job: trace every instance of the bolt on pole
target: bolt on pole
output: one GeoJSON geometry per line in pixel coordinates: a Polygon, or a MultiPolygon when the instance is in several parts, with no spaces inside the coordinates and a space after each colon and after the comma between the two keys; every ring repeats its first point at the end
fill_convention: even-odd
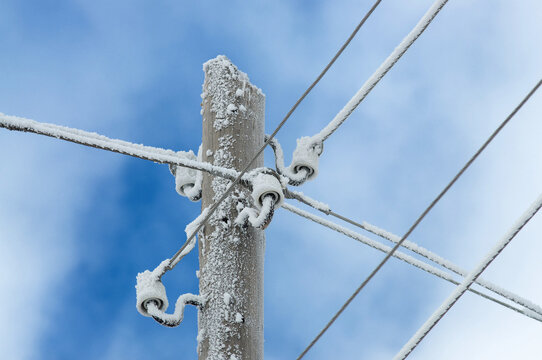
{"type": "MultiPolygon", "coordinates": [[[[198,359],[222,359],[226,360],[263,359],[263,275],[265,244],[264,231],[250,226],[246,227],[235,224],[234,221],[243,206],[253,206],[250,191],[238,185],[219,207],[200,233],[199,251],[200,271],[200,293],[207,301],[198,316],[198,359]]],[[[261,90],[251,84],[246,76],[223,55],[204,63],[205,78],[202,97],[203,119],[202,160],[212,164],[235,169],[241,171],[264,143],[264,119],[265,97],[261,90]]],[[[227,189],[231,181],[204,173],[202,188],[202,210],[212,205],[227,189]]],[[[252,166],[256,168],[264,165],[263,152],[252,166]]]]}

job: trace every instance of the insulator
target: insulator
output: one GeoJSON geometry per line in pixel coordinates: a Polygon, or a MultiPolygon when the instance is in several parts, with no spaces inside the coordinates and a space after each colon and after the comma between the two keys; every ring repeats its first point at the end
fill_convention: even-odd
{"type": "Polygon", "coordinates": [[[169,305],[165,288],[161,281],[157,279],[156,275],[148,270],[137,275],[136,293],[137,303],[137,310],[144,316],[150,317],[147,310],[149,303],[155,303],[157,308],[162,311],[166,311],[169,305]]]}
{"type": "Polygon", "coordinates": [[[274,208],[279,208],[284,201],[284,195],[282,187],[278,177],[270,173],[260,172],[252,178],[252,183],[253,187],[252,196],[254,202],[258,208],[262,207],[264,198],[267,196],[272,196],[274,199],[274,208]]]}
{"type": "MultiPolygon", "coordinates": [[[[188,197],[187,192],[195,186],[197,181],[197,170],[181,166],[176,166],[174,173],[175,179],[176,191],[182,196],[188,197]]],[[[187,152],[182,151],[176,152],[179,156],[189,160],[198,161],[196,156],[191,150],[187,152]]]]}
{"type": "Polygon", "coordinates": [[[304,170],[308,173],[307,180],[313,179],[317,176],[318,172],[319,157],[323,149],[323,143],[315,143],[313,139],[309,137],[304,137],[297,139],[297,146],[293,153],[292,162],[289,168],[294,174],[296,174],[304,170]]]}

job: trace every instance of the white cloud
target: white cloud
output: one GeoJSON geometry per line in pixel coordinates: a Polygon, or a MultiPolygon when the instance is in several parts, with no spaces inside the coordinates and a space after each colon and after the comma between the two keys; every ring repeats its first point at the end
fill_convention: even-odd
{"type": "MultiPolygon", "coordinates": [[[[475,3],[451,0],[430,28],[326,145],[319,178],[301,190],[330,204],[338,211],[359,220],[367,220],[401,235],[438,191],[517,102],[540,75],[541,50],[536,47],[541,5],[534,1],[523,2],[487,1],[475,3]]],[[[100,177],[114,177],[119,161],[101,162],[103,169],[88,169],[89,153],[71,153],[49,139],[37,140],[35,136],[1,133],[2,154],[0,249],[3,293],[12,295],[0,298],[2,349],[11,358],[31,358],[41,335],[51,323],[47,309],[64,286],[62,280],[79,260],[74,243],[77,210],[85,205],[87,191],[100,177]],[[14,277],[12,269],[22,269],[14,277]]],[[[412,235],[413,239],[466,267],[472,267],[538,193],[542,178],[539,159],[541,102],[539,93],[412,235]]],[[[295,356],[383,255],[290,215],[278,214],[268,232],[266,276],[268,324],[285,338],[287,354],[295,356]]],[[[26,100],[2,92],[3,100],[17,114],[122,136],[129,132],[131,113],[124,96],[135,88],[144,87],[148,75],[142,64],[156,60],[147,52],[155,38],[141,28],[142,43],[127,46],[136,64],[118,74],[108,58],[128,30],[118,27],[111,41],[105,36],[116,20],[113,13],[104,13],[87,6],[90,23],[105,34],[95,56],[63,74],[68,77],[80,73],[80,82],[71,87],[43,74],[42,86],[26,100]],[[54,88],[44,101],[45,91],[54,88]]],[[[270,73],[249,75],[276,87],[270,92],[264,88],[270,104],[285,91],[295,97],[318,72],[359,17],[358,5],[348,1],[327,3],[302,17],[291,3],[275,2],[262,10],[254,4],[228,9],[247,25],[224,27],[262,58],[249,63],[253,70],[263,66],[270,73]],[[302,20],[309,30],[298,28],[302,20]],[[267,78],[283,77],[282,83],[267,78]]],[[[438,305],[452,288],[404,265],[393,262],[381,273],[314,349],[313,358],[357,358],[361,351],[369,358],[389,358],[438,305]]],[[[279,135],[287,153],[293,149],[295,137],[316,131],[338,111],[420,16],[431,1],[408,4],[392,0],[377,11],[342,58],[279,135]]],[[[533,358],[541,352],[537,340],[541,335],[540,324],[467,294],[412,356],[416,358],[533,358]]],[[[538,258],[541,221],[535,219],[483,276],[542,304],[542,295],[535,278],[542,269],[538,258]]],[[[106,350],[106,358],[121,358],[138,336],[120,325],[106,350]]],[[[279,358],[280,344],[266,342],[267,354],[279,358]]],[[[153,17],[143,18],[136,10],[130,13],[136,23],[148,26],[153,17]]],[[[284,109],[268,108],[270,127],[284,109]]],[[[209,20],[218,21],[223,14],[217,13],[209,20]]],[[[188,15],[172,8],[179,17],[188,15]]]]}
{"type": "MultiPolygon", "coordinates": [[[[428,30],[337,133],[326,144],[318,180],[305,186],[304,192],[331,204],[333,208],[358,220],[367,220],[401,235],[415,218],[536,82],[542,57],[534,34],[540,33],[540,25],[535,14],[540,4],[529,3],[483,2],[476,5],[451,1],[428,30]]],[[[541,105],[539,93],[517,116],[413,234],[412,239],[467,268],[473,267],[539,193],[542,176],[537,155],[542,151],[539,140],[541,105]]],[[[469,305],[455,307],[449,316],[412,356],[416,358],[535,358],[540,350],[535,339],[542,336],[539,323],[467,294],[461,301],[469,305]],[[476,323],[464,321],[478,314],[476,323]],[[470,350],[462,354],[461,346],[470,350]],[[512,356],[516,347],[522,348],[512,356]]],[[[414,277],[412,292],[422,292],[426,298],[401,310],[415,314],[417,322],[385,319],[374,327],[391,329],[388,336],[378,341],[363,337],[363,326],[347,341],[334,333],[354,331],[347,320],[339,321],[311,352],[314,358],[324,358],[355,343],[341,358],[357,358],[360,350],[384,348],[393,354],[408,339],[452,289],[435,280],[424,287],[415,269],[400,273],[385,272],[373,281],[391,285],[399,278],[414,277]]],[[[291,269],[303,279],[325,274],[325,284],[315,281],[303,288],[312,295],[325,293],[320,287],[329,286],[328,296],[302,298],[297,289],[298,301],[338,308],[342,300],[332,300],[336,295],[348,287],[344,279],[354,275],[344,269],[355,264],[354,251],[371,252],[361,247],[343,252],[344,258],[335,258],[334,237],[305,225],[301,230],[294,229],[295,220],[282,225],[297,237],[317,238],[318,252],[301,247],[291,249],[296,254],[303,254],[304,263],[317,265],[291,269]]],[[[541,304],[542,298],[536,284],[536,274],[542,270],[537,260],[540,220],[535,219],[501,256],[483,276],[541,304]]],[[[395,296],[396,291],[378,292],[368,288],[342,317],[371,322],[376,318],[359,310],[360,304],[372,303],[375,312],[385,306],[377,300],[395,296]]],[[[349,90],[323,82],[323,86],[334,98],[343,93],[345,103],[351,94],[349,90]]],[[[332,314],[317,313],[321,318],[319,326],[311,325],[313,336],[332,314]]],[[[358,263],[359,282],[372,266],[358,263]]],[[[328,101],[312,108],[313,113],[327,113],[328,101]]],[[[295,314],[300,329],[307,329],[307,319],[299,320],[299,314],[295,314]]],[[[310,336],[302,332],[301,342],[310,340],[310,336]]],[[[350,58],[361,59],[363,54],[358,51],[350,58]]],[[[345,79],[358,78],[342,73],[345,79]]],[[[337,297],[346,299],[349,291],[337,297]]]]}
{"type": "Polygon", "coordinates": [[[50,316],[60,310],[59,305],[64,303],[63,296],[66,286],[65,280],[78,261],[76,229],[78,211],[84,209],[88,202],[86,193],[95,181],[109,171],[111,163],[102,163],[102,168],[97,171],[85,165],[92,163],[88,153],[67,152],[66,144],[51,144],[51,139],[42,139],[19,134],[2,134],[0,163],[3,167],[0,194],[0,254],[2,293],[0,304],[2,322],[0,329],[3,356],[12,359],[24,359],[36,357],[41,336],[56,321],[50,316]]]}

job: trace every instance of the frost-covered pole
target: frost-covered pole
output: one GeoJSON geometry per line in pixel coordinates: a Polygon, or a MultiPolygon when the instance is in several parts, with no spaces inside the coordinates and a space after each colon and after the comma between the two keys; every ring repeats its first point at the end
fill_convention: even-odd
{"type": "MultiPolygon", "coordinates": [[[[235,224],[234,220],[243,206],[252,206],[250,191],[238,185],[230,196],[220,205],[200,235],[199,251],[200,269],[200,294],[207,300],[199,315],[198,351],[199,359],[222,359],[226,360],[263,359],[263,274],[265,243],[264,232],[251,226],[243,227],[235,224]]],[[[247,75],[241,72],[224,56],[220,56],[204,64],[205,80],[203,87],[203,133],[202,148],[203,160],[212,164],[242,170],[264,143],[264,116],[265,96],[258,88],[250,84],[247,75]]],[[[224,193],[231,181],[204,173],[202,188],[202,210],[211,205],[224,193]]],[[[252,166],[263,167],[263,153],[252,166]]]]}

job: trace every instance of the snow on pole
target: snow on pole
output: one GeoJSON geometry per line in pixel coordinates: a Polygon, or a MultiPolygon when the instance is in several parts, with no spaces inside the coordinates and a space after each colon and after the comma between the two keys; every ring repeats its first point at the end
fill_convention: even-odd
{"type": "MultiPolygon", "coordinates": [[[[391,247],[380,243],[351,230],[303,210],[284,202],[282,207],[290,212],[308,219],[369,246],[384,253],[390,253],[391,247]]],[[[403,261],[408,264],[416,267],[428,273],[436,276],[456,285],[460,284],[452,275],[402,252],[396,251],[392,256],[403,261]]],[[[493,297],[469,288],[469,291],[508,308],[531,318],[542,322],[542,316],[528,309],[521,309],[512,306],[493,297]]]]}
{"type": "Polygon", "coordinates": [[[312,141],[316,144],[321,143],[327,139],[352,113],[368,94],[387,73],[423,32],[429,25],[439,12],[449,0],[436,0],[433,4],[411,31],[392,52],[388,57],[350,100],[328,125],[327,125],[317,134],[312,137],[312,141]]]}
{"type": "Polygon", "coordinates": [[[538,211],[542,206],[542,193],[536,200],[522,215],[511,228],[494,247],[490,250],[486,256],[468,275],[462,282],[420,328],[404,346],[394,358],[394,360],[401,360],[406,358],[459,299],[470,287],[481,274],[502,251],[538,211]]]}
{"type": "MultiPolygon", "coordinates": [[[[235,186],[230,194],[218,206],[205,225],[199,244],[200,264],[200,294],[205,297],[205,306],[199,311],[198,355],[200,359],[263,359],[263,271],[265,240],[264,232],[254,227],[235,224],[235,220],[242,208],[256,207],[249,190],[240,186],[235,186]]],[[[204,63],[205,79],[203,89],[203,136],[202,147],[203,161],[219,166],[240,170],[246,167],[264,143],[264,113],[265,97],[261,91],[250,83],[248,76],[240,71],[223,55],[204,63]]],[[[203,174],[203,188],[202,207],[211,206],[229,189],[231,181],[203,174]]],[[[254,168],[263,166],[263,152],[253,164],[254,168]]],[[[248,179],[254,175],[247,173],[248,179]]]]}

